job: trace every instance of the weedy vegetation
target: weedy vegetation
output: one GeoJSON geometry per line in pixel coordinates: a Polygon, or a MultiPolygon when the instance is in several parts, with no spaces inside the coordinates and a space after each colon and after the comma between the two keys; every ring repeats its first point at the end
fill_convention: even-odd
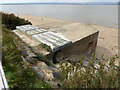
{"type": "Polygon", "coordinates": [[[41,43],[40,46],[45,49],[49,52],[51,52],[51,50],[50,46],[49,46],[46,44],[41,43]]]}
{"type": "Polygon", "coordinates": [[[30,66],[25,65],[21,57],[21,53],[19,49],[16,46],[13,41],[13,40],[15,37],[15,36],[11,31],[11,29],[15,29],[17,25],[31,24],[32,23],[27,20],[22,19],[18,17],[13,14],[8,14],[1,12],[0,14],[2,14],[2,24],[1,28],[2,34],[2,61],[3,67],[5,74],[9,87],[10,88],[49,88],[49,86],[44,82],[39,79],[36,73],[36,72],[33,71],[30,66]]]}
{"type": "Polygon", "coordinates": [[[37,72],[35,72],[29,67],[24,65],[23,61],[21,57],[21,53],[20,52],[14,44],[13,40],[14,36],[13,33],[9,32],[11,31],[7,29],[8,28],[3,27],[2,32],[3,37],[2,40],[3,38],[2,43],[2,59],[3,67],[8,83],[9,87],[12,88],[48,88],[49,86],[44,82],[40,80],[39,79],[36,73],[37,72]]]}
{"type": "Polygon", "coordinates": [[[99,60],[97,65],[95,65],[95,58],[93,55],[90,61],[89,59],[89,63],[87,67],[83,67],[82,59],[79,63],[77,63],[71,62],[73,63],[69,64],[66,62],[64,66],[60,65],[62,66],[61,68],[61,72],[62,80],[61,78],[62,83],[62,87],[65,88],[119,88],[120,86],[119,87],[120,76],[119,78],[120,74],[119,73],[120,67],[117,67],[114,62],[119,58],[118,56],[114,56],[111,58],[107,60],[106,59],[107,64],[103,63],[100,61],[99,60]]]}

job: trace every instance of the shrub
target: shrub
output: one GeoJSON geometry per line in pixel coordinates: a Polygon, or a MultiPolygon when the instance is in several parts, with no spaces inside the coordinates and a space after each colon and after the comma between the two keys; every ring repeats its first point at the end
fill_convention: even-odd
{"type": "Polygon", "coordinates": [[[115,56],[108,60],[105,61],[109,63],[107,64],[103,63],[100,61],[98,61],[98,64],[95,64],[95,59],[92,55],[92,60],[89,60],[89,63],[87,67],[84,67],[82,66],[83,64],[81,59],[80,63],[75,63],[73,62],[70,64],[66,62],[64,66],[62,65],[61,69],[62,83],[62,87],[67,88],[118,88],[119,84],[118,86],[119,82],[118,80],[119,78],[118,67],[116,67],[114,63],[118,58],[119,57],[115,56]]]}
{"type": "Polygon", "coordinates": [[[16,29],[16,26],[24,25],[28,24],[32,25],[32,23],[27,20],[20,18],[19,17],[14,15],[15,14],[9,14],[1,12],[0,14],[2,14],[2,24],[4,24],[6,28],[11,29],[11,30],[16,29]]]}

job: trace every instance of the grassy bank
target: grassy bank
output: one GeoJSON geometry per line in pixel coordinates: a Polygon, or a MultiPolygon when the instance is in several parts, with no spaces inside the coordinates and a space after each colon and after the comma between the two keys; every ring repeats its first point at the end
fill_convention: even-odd
{"type": "Polygon", "coordinates": [[[8,83],[9,87],[12,88],[40,88],[44,87],[42,88],[47,88],[48,86],[43,82],[39,80],[37,74],[29,67],[24,65],[24,64],[21,57],[20,52],[14,44],[13,42],[13,38],[15,38],[14,36],[7,28],[3,27],[2,32],[3,37],[2,40],[3,38],[2,42],[3,40],[2,45],[2,55],[3,53],[2,57],[3,67],[8,83]]]}

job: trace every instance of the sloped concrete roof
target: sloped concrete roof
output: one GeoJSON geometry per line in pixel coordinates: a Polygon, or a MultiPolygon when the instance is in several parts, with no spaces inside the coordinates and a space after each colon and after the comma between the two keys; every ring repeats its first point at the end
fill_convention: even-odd
{"type": "MultiPolygon", "coordinates": [[[[84,38],[97,32],[99,31],[89,25],[81,23],[79,23],[75,22],[77,23],[72,23],[58,27],[59,28],[53,28],[49,29],[49,31],[56,32],[56,33],[60,33],[68,39],[72,41],[73,43],[84,38]]],[[[47,28],[47,25],[46,26],[47,28]]]]}
{"type": "Polygon", "coordinates": [[[58,33],[56,33],[43,29],[40,28],[35,26],[29,25],[23,25],[21,26],[17,26],[16,29],[20,30],[20,31],[25,33],[30,36],[37,41],[41,43],[48,44],[46,45],[50,46],[52,51],[54,52],[68,45],[72,44],[72,41],[67,39],[62,35],[58,33]]]}

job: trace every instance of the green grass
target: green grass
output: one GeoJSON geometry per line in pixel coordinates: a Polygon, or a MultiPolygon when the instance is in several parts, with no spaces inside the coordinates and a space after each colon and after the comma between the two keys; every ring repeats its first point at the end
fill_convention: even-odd
{"type": "Polygon", "coordinates": [[[13,38],[15,38],[15,37],[9,30],[4,27],[3,26],[2,35],[3,35],[2,42],[2,55],[3,53],[2,58],[3,67],[8,83],[9,87],[12,88],[48,88],[49,86],[44,82],[40,80],[39,79],[36,73],[29,67],[24,65],[23,61],[21,57],[20,52],[14,44],[13,42],[13,38]]]}
{"type": "Polygon", "coordinates": [[[45,49],[49,52],[51,52],[51,50],[50,46],[49,46],[45,44],[41,43],[40,46],[45,49]]]}
{"type": "Polygon", "coordinates": [[[38,53],[35,52],[35,53],[38,57],[39,60],[44,62],[48,65],[51,65],[50,61],[48,61],[48,59],[44,56],[42,54],[38,53]]]}

